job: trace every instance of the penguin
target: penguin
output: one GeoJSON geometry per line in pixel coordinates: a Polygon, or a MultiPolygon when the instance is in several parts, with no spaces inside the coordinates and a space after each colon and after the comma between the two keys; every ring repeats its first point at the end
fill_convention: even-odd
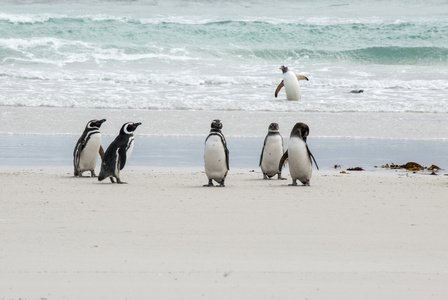
{"type": "Polygon", "coordinates": [[[228,150],[225,138],[221,131],[223,125],[220,120],[214,120],[211,124],[211,128],[210,132],[205,141],[204,155],[205,171],[209,181],[205,186],[209,187],[214,186],[212,181],[214,180],[218,183],[220,187],[225,187],[224,182],[227,174],[229,170],[229,150],[228,150]]]}
{"type": "Polygon", "coordinates": [[[74,172],[74,176],[82,177],[82,173],[86,171],[91,171],[91,177],[96,177],[95,170],[97,163],[98,153],[103,159],[104,151],[101,145],[101,134],[99,129],[106,119],[97,120],[95,119],[88,122],[82,135],[78,140],[74,149],[73,156],[74,172]]]}
{"type": "Polygon", "coordinates": [[[134,136],[133,134],[136,129],[141,123],[126,122],[121,128],[119,134],[106,150],[101,166],[100,175],[99,173],[98,181],[101,181],[110,176],[111,183],[115,183],[113,178],[115,177],[117,179],[117,183],[120,184],[126,183],[120,180],[120,170],[122,170],[129,159],[132,153],[134,145],[134,136]]]}
{"type": "Polygon", "coordinates": [[[274,175],[278,175],[278,179],[281,180],[287,179],[281,176],[281,172],[279,171],[278,164],[283,154],[283,139],[279,131],[279,125],[276,123],[271,123],[268,128],[268,132],[264,140],[264,144],[261,152],[259,165],[261,168],[263,175],[263,179],[271,179],[274,175]]]}
{"type": "Polygon", "coordinates": [[[279,85],[278,86],[275,92],[275,97],[277,98],[279,92],[284,85],[286,93],[287,100],[300,100],[301,98],[301,94],[298,80],[310,80],[305,76],[301,75],[297,76],[291,71],[290,72],[287,66],[281,66],[280,69],[283,73],[283,79],[279,85]]]}
{"type": "Polygon", "coordinates": [[[311,158],[313,159],[317,169],[319,169],[314,157],[310,151],[306,142],[307,137],[309,133],[309,126],[300,122],[295,124],[291,132],[287,151],[283,155],[279,164],[279,170],[281,171],[283,166],[288,158],[290,174],[292,178],[292,184],[289,186],[297,186],[297,178],[304,186],[309,186],[312,172],[312,163],[311,158]]]}

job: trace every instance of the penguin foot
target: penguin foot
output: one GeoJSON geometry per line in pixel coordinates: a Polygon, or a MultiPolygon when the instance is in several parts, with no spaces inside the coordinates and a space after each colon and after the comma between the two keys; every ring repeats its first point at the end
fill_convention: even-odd
{"type": "Polygon", "coordinates": [[[267,178],[269,177],[264,173],[263,174],[263,178],[264,180],[268,180],[271,178],[267,178]]]}
{"type": "Polygon", "coordinates": [[[212,180],[213,179],[209,179],[209,180],[208,184],[202,186],[207,187],[213,187],[214,186],[212,180]]]}
{"type": "Polygon", "coordinates": [[[94,171],[91,171],[91,177],[97,177],[97,176],[94,171]]]}
{"type": "Polygon", "coordinates": [[[278,176],[278,180],[287,180],[287,178],[283,178],[279,172],[278,176]]]}
{"type": "Polygon", "coordinates": [[[114,179],[112,178],[114,177],[109,177],[111,182],[111,183],[115,183],[114,179]]]}
{"type": "Polygon", "coordinates": [[[306,186],[310,186],[310,180],[308,180],[302,185],[306,186]]]}
{"type": "Polygon", "coordinates": [[[117,184],[127,184],[127,183],[120,180],[121,179],[117,177],[116,180],[117,178],[117,184]]]}
{"type": "Polygon", "coordinates": [[[224,182],[224,178],[220,183],[221,184],[217,187],[225,187],[224,182]]]}
{"type": "Polygon", "coordinates": [[[297,180],[295,179],[293,179],[292,184],[287,185],[290,186],[297,186],[298,184],[297,185],[297,180]]]}

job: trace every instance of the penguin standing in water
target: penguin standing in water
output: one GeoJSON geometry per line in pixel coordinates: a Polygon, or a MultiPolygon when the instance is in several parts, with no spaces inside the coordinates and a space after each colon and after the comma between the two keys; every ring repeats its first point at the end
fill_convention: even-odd
{"type": "Polygon", "coordinates": [[[103,159],[104,151],[101,145],[101,134],[99,129],[106,119],[98,120],[95,119],[88,122],[82,135],[78,140],[74,150],[73,156],[74,172],[74,176],[82,177],[82,173],[86,171],[91,171],[91,177],[96,177],[95,170],[97,163],[98,153],[103,159]]]}
{"type": "Polygon", "coordinates": [[[289,70],[287,66],[283,66],[279,68],[282,70],[283,74],[283,79],[279,85],[278,86],[275,92],[275,97],[277,97],[279,92],[284,85],[285,89],[287,100],[300,100],[301,98],[301,94],[299,84],[299,80],[305,80],[309,81],[307,77],[302,75],[296,76],[293,72],[289,70]]]}
{"type": "Polygon", "coordinates": [[[221,131],[223,125],[220,120],[214,120],[211,124],[211,128],[210,132],[205,141],[204,157],[205,167],[205,172],[207,176],[209,181],[207,185],[203,185],[209,187],[214,186],[212,181],[214,180],[218,183],[220,187],[225,187],[224,183],[227,173],[229,169],[229,149],[228,151],[225,138],[221,131]]]}
{"type": "Polygon", "coordinates": [[[260,161],[259,165],[261,168],[263,175],[263,179],[269,179],[277,174],[279,180],[287,179],[281,177],[281,173],[278,165],[281,158],[283,154],[283,139],[279,131],[279,125],[276,123],[271,123],[268,129],[268,133],[265,138],[263,148],[260,157],[260,161]]]}
{"type": "Polygon", "coordinates": [[[309,186],[312,172],[312,164],[311,157],[316,165],[317,169],[319,169],[314,157],[310,151],[307,145],[306,140],[309,133],[309,129],[308,125],[301,123],[296,123],[291,132],[290,138],[287,151],[283,155],[280,161],[279,166],[279,170],[281,170],[288,158],[290,174],[292,178],[292,186],[297,186],[297,179],[304,185],[309,186]]]}
{"type": "Polygon", "coordinates": [[[106,151],[102,162],[101,169],[98,179],[100,181],[104,180],[105,178],[110,177],[111,182],[114,183],[114,176],[116,179],[118,184],[126,183],[120,180],[120,170],[122,170],[130,157],[132,153],[134,145],[134,136],[133,134],[136,129],[141,123],[128,122],[123,125],[120,130],[119,135],[115,139],[109,146],[106,151]]]}

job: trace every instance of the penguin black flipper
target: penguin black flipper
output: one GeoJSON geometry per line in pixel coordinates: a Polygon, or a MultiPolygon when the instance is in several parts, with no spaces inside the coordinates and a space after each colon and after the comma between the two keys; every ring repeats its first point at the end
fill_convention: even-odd
{"type": "Polygon", "coordinates": [[[319,170],[318,164],[317,163],[313,155],[309,149],[307,144],[306,146],[307,150],[307,151],[310,158],[312,158],[312,159],[314,162],[316,166],[317,170],[319,170]]]}
{"type": "Polygon", "coordinates": [[[261,153],[260,156],[259,166],[261,166],[262,161],[265,147],[266,146],[266,142],[268,137],[267,135],[264,140],[263,148],[261,153]]]}
{"type": "Polygon", "coordinates": [[[80,170],[78,169],[79,167],[81,157],[81,153],[85,147],[87,142],[86,139],[86,137],[87,135],[85,131],[80,138],[78,140],[76,146],[74,150],[73,156],[74,158],[73,163],[74,161],[75,176],[80,176],[81,174],[80,170]]]}
{"type": "Polygon", "coordinates": [[[280,84],[278,86],[275,92],[275,97],[277,98],[279,92],[284,85],[284,80],[282,80],[280,84]]]}
{"type": "Polygon", "coordinates": [[[76,147],[75,148],[73,156],[74,156],[74,166],[76,170],[78,165],[79,165],[80,159],[80,158],[83,147],[82,143],[80,142],[81,138],[78,142],[76,147]]]}
{"type": "Polygon", "coordinates": [[[118,157],[119,166],[119,170],[122,170],[124,167],[126,163],[126,152],[127,152],[125,147],[120,147],[118,151],[119,159],[118,157]]]}
{"type": "Polygon", "coordinates": [[[288,150],[286,150],[286,151],[281,158],[279,164],[279,172],[281,172],[283,167],[286,163],[288,158],[288,150]]]}
{"type": "MultiPolygon", "coordinates": [[[[230,170],[229,165],[229,150],[228,150],[226,141],[225,137],[221,134],[219,134],[220,137],[225,150],[225,154],[227,170],[230,170]]],[[[207,137],[206,142],[208,138],[209,137],[207,137]]]]}
{"type": "Polygon", "coordinates": [[[229,151],[225,143],[225,150],[226,162],[227,170],[230,170],[229,165],[229,151]]]}

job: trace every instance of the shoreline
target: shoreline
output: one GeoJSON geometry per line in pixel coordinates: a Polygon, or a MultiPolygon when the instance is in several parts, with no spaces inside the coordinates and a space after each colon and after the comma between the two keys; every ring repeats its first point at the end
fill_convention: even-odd
{"type": "Polygon", "coordinates": [[[9,299],[52,298],[115,299],[151,297],[159,299],[185,298],[194,299],[201,297],[217,299],[275,298],[288,299],[304,298],[385,299],[444,299],[447,295],[446,283],[448,279],[448,242],[442,229],[448,227],[446,197],[448,181],[447,176],[429,176],[407,172],[351,172],[342,175],[337,171],[318,171],[313,174],[310,187],[289,187],[290,181],[263,180],[260,171],[252,172],[246,169],[233,169],[228,175],[225,188],[206,188],[206,174],[197,168],[172,168],[130,167],[123,170],[122,179],[129,184],[119,185],[93,178],[76,178],[64,168],[8,167],[0,173],[0,180],[4,186],[0,206],[0,269],[2,297],[9,299]]]}
{"type": "MultiPolygon", "coordinates": [[[[377,168],[387,164],[401,165],[410,162],[415,162],[425,167],[435,165],[444,170],[448,169],[448,141],[418,141],[360,139],[308,138],[308,145],[322,171],[331,169],[336,165],[340,165],[342,170],[355,167],[361,167],[367,170],[377,168]]],[[[72,169],[73,152],[78,136],[64,136],[0,135],[0,168],[7,165],[54,166],[64,166],[72,169]]],[[[134,151],[126,166],[139,167],[198,167],[203,168],[204,137],[149,137],[136,135],[134,151]]],[[[259,169],[259,159],[263,144],[264,138],[253,138],[227,137],[227,144],[230,151],[230,168],[246,168],[259,169]]],[[[114,137],[110,136],[103,136],[102,143],[104,150],[111,143],[114,137]]],[[[285,151],[288,146],[288,138],[283,138],[285,151]]],[[[99,160],[96,167],[99,171],[99,160]]]]}

